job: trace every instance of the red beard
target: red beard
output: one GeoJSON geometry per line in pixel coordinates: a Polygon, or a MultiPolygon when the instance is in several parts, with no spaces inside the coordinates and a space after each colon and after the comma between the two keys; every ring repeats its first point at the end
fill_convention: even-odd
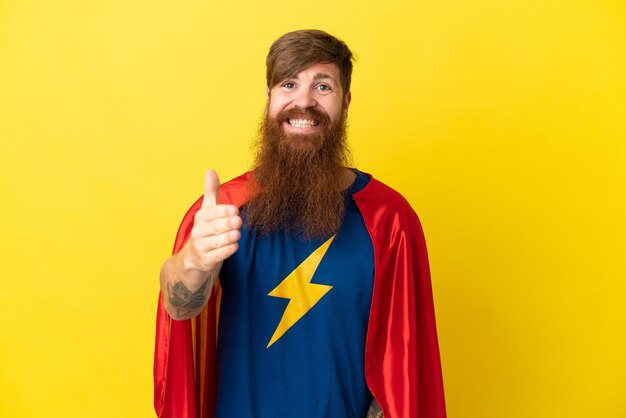
{"type": "Polygon", "coordinates": [[[327,115],[313,108],[303,109],[296,108],[281,112],[274,118],[269,118],[267,112],[260,129],[260,135],[254,171],[256,181],[253,182],[252,197],[246,206],[245,210],[250,228],[265,234],[279,230],[283,230],[300,235],[304,238],[323,238],[331,235],[337,231],[343,218],[345,202],[345,192],[342,188],[342,171],[349,161],[349,152],[346,142],[346,121],[342,119],[333,123],[327,115]],[[289,119],[311,119],[317,121],[320,128],[319,133],[298,135],[285,132],[282,124],[289,119]]]}

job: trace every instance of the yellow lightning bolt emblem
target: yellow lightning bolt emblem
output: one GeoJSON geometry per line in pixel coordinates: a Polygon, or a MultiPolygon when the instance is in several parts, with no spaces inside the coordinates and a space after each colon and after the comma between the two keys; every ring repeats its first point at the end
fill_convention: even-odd
{"type": "Polygon", "coordinates": [[[275,288],[268,295],[270,296],[291,299],[290,300],[274,333],[267,346],[267,349],[280,338],[318,302],[333,286],[310,283],[315,272],[334,238],[334,235],[323,244],[310,255],[275,288]]]}

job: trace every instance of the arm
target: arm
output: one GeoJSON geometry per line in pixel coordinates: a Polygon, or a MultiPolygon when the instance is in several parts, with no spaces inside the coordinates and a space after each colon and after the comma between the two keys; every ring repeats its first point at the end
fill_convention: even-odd
{"type": "Polygon", "coordinates": [[[160,277],[160,283],[164,306],[172,318],[179,320],[190,318],[199,314],[207,302],[224,260],[234,253],[237,249],[240,236],[239,228],[243,225],[237,207],[230,205],[217,205],[217,194],[219,187],[219,181],[214,171],[210,170],[206,174],[205,190],[202,206],[195,215],[190,238],[181,250],[166,260],[162,267],[160,277]]]}
{"type": "Polygon", "coordinates": [[[381,409],[381,408],[375,399],[372,399],[366,418],[384,418],[384,415],[381,409]]]}
{"type": "Polygon", "coordinates": [[[180,253],[175,254],[166,260],[161,269],[160,278],[161,291],[163,295],[163,302],[166,309],[172,318],[179,320],[190,318],[199,314],[208,300],[211,290],[215,283],[219,270],[211,272],[206,272],[197,270],[190,266],[189,257],[185,263],[185,253],[188,248],[187,244],[180,253]]]}

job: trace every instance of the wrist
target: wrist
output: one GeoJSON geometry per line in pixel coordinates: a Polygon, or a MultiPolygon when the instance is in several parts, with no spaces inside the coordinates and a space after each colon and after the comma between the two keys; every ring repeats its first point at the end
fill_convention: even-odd
{"type": "Polygon", "coordinates": [[[185,246],[179,254],[179,267],[182,274],[186,281],[194,283],[204,282],[211,276],[217,274],[216,269],[208,269],[199,262],[197,256],[195,256],[189,246],[185,246]]]}
{"type": "Polygon", "coordinates": [[[177,255],[177,269],[179,278],[184,282],[194,287],[201,281],[205,281],[202,279],[206,277],[207,273],[202,271],[194,260],[192,254],[188,251],[188,247],[186,245],[177,255]]]}

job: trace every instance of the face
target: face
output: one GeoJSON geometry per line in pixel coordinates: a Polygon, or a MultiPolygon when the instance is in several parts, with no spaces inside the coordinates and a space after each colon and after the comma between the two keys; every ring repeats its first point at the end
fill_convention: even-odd
{"type": "Polygon", "coordinates": [[[350,101],[350,94],[343,95],[338,67],[334,64],[315,64],[303,70],[293,77],[282,81],[268,91],[267,111],[260,128],[258,152],[255,158],[255,181],[251,187],[253,198],[246,203],[246,215],[251,229],[263,232],[282,230],[296,231],[307,237],[326,237],[338,228],[343,218],[345,199],[343,192],[345,180],[342,174],[349,163],[349,152],[346,142],[346,127],[345,118],[350,101]]]}
{"type": "Polygon", "coordinates": [[[296,76],[282,81],[268,91],[268,115],[270,119],[280,118],[280,126],[287,135],[302,136],[319,134],[323,129],[323,119],[327,119],[329,124],[335,124],[341,119],[345,119],[351,99],[350,92],[344,96],[341,84],[339,68],[336,64],[322,63],[317,63],[299,72],[296,76]]]}

